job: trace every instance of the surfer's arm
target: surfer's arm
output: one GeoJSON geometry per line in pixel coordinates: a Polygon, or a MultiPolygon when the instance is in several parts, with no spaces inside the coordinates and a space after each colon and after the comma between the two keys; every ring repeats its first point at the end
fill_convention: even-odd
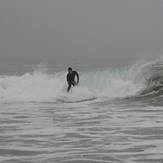
{"type": "Polygon", "coordinates": [[[67,75],[67,80],[68,84],[70,82],[70,78],[68,73],[67,75]]]}
{"type": "Polygon", "coordinates": [[[76,71],[77,79],[77,83],[79,83],[79,75],[76,71]]]}

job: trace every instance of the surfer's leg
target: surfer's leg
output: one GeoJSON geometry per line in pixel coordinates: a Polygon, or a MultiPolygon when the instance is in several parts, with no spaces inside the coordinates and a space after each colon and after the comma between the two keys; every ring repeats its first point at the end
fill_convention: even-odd
{"type": "Polygon", "coordinates": [[[71,87],[71,83],[69,81],[67,91],[68,93],[71,87]]]}
{"type": "Polygon", "coordinates": [[[69,82],[68,85],[67,91],[68,93],[71,87],[71,83],[73,86],[72,82],[69,82]]]}
{"type": "Polygon", "coordinates": [[[71,85],[75,86],[74,82],[72,81],[68,83],[67,93],[68,91],[69,93],[69,91],[71,87],[71,85]]]}

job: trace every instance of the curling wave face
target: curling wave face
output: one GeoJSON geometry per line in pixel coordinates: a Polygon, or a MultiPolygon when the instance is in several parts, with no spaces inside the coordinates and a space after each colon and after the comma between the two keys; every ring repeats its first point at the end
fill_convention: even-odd
{"type": "Polygon", "coordinates": [[[119,68],[110,68],[100,69],[88,71],[79,72],[80,76],[80,85],[71,89],[70,93],[66,92],[67,87],[66,78],[67,72],[59,72],[55,74],[48,74],[44,72],[37,70],[32,73],[27,73],[21,76],[0,76],[0,101],[22,101],[49,102],[75,102],[96,99],[104,99],[111,100],[117,98],[126,99],[124,98],[138,99],[143,98],[150,99],[157,98],[161,98],[163,93],[163,63],[161,59],[153,62],[142,64],[136,64],[136,65],[119,68]]]}

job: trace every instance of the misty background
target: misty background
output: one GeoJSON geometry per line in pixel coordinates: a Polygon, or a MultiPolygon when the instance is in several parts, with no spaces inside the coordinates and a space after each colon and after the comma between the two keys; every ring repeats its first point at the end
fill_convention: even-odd
{"type": "Polygon", "coordinates": [[[0,0],[0,57],[3,58],[78,58],[114,58],[122,58],[126,57],[137,58],[148,58],[161,56],[163,52],[163,0],[0,0]]]}

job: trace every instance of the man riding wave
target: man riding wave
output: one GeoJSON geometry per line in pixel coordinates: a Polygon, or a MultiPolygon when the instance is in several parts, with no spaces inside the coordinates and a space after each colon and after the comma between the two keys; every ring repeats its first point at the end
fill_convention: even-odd
{"type": "Polygon", "coordinates": [[[71,85],[75,86],[76,85],[79,83],[79,75],[76,71],[72,71],[72,69],[70,66],[68,69],[67,79],[68,85],[67,91],[68,93],[71,87],[71,85]],[[77,83],[75,80],[75,76],[77,76],[77,83]]]}

